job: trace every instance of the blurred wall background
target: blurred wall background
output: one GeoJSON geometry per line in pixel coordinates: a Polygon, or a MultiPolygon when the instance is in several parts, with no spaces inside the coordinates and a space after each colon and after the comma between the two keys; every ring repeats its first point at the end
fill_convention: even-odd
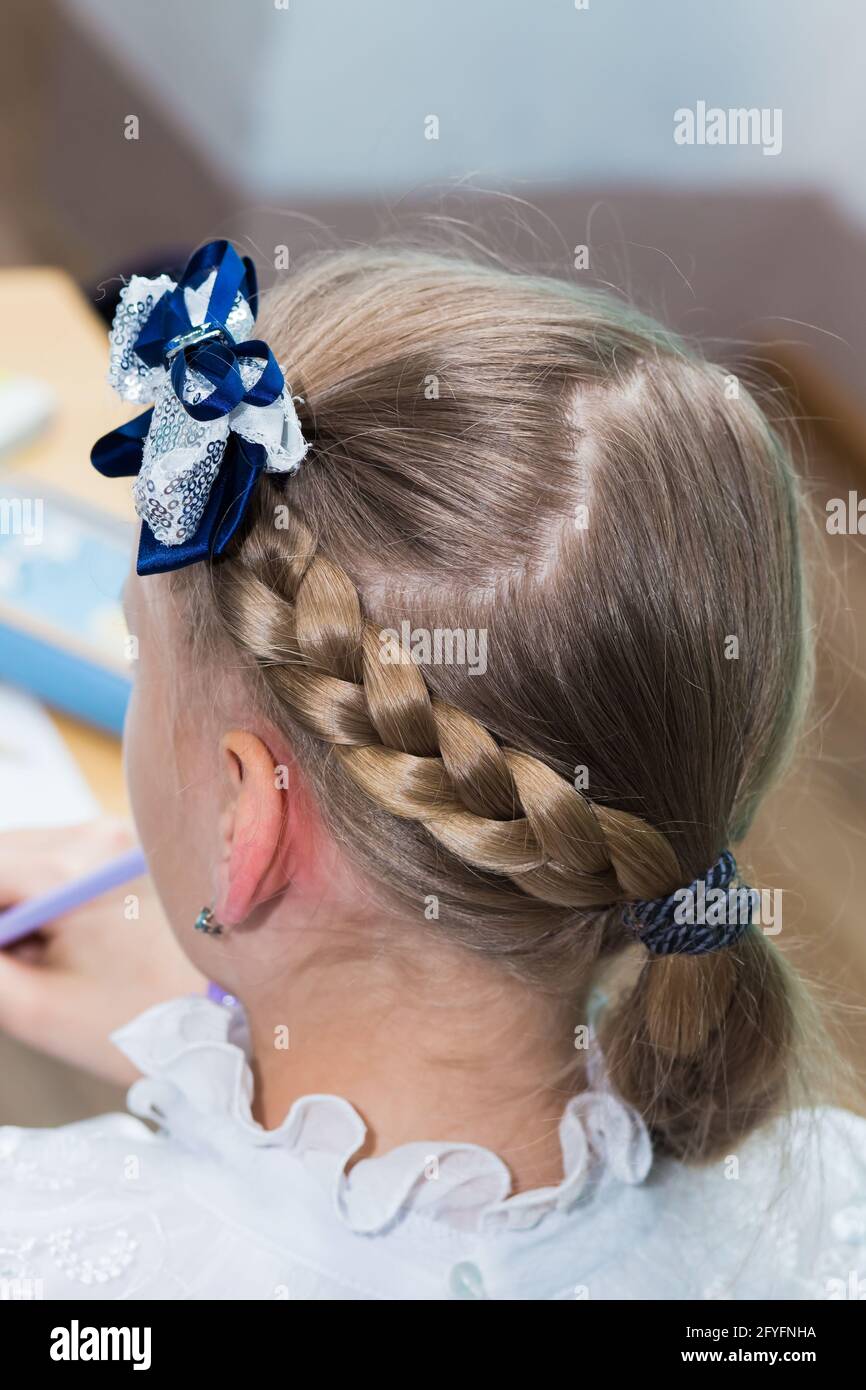
{"type": "Polygon", "coordinates": [[[774,191],[809,186],[833,194],[866,219],[866,187],[855,171],[863,168],[866,143],[860,88],[866,9],[850,0],[728,0],[720,5],[674,0],[509,0],[380,0],[360,5],[354,0],[160,0],[135,5],[120,0],[64,0],[65,9],[108,54],[157,97],[162,108],[221,176],[249,198],[396,195],[427,179],[462,178],[470,171],[489,183],[652,183],[703,189],[746,185],[774,191]],[[672,112],[703,97],[709,105],[782,109],[784,134],[781,156],[764,156],[758,148],[675,146],[672,137],[672,112]],[[440,118],[439,138],[425,139],[424,120],[431,113],[440,118]]]}
{"type": "Polygon", "coordinates": [[[866,343],[862,244],[866,191],[861,177],[866,131],[857,64],[866,34],[866,10],[846,0],[730,0],[723,6],[695,5],[688,0],[437,0],[243,0],[43,0],[5,0],[0,65],[0,264],[26,259],[62,265],[94,288],[156,254],[176,256],[215,234],[249,242],[267,271],[280,244],[295,258],[331,240],[366,240],[422,211],[463,219],[471,232],[556,273],[574,274],[574,246],[592,243],[591,276],[621,288],[683,329],[733,341],[796,340],[853,390],[862,390],[866,343]],[[755,144],[676,144],[673,113],[698,104],[781,112],[781,149],[768,156],[755,144]]]}

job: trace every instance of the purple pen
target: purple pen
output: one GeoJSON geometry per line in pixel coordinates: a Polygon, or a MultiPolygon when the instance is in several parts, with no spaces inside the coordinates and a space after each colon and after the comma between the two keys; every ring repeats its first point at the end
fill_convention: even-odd
{"type": "Polygon", "coordinates": [[[54,890],[27,900],[0,913],[0,947],[5,947],[41,928],[110,890],[147,873],[147,864],[142,850],[137,847],[104,864],[96,870],[54,890]]]}
{"type": "MultiPolygon", "coordinates": [[[[143,852],[137,847],[112,860],[91,873],[47,893],[37,896],[0,913],[0,948],[8,946],[100,896],[108,891],[147,873],[148,867],[143,852]]],[[[211,1001],[231,1007],[236,1004],[235,998],[215,983],[209,983],[206,994],[211,1001]]]]}

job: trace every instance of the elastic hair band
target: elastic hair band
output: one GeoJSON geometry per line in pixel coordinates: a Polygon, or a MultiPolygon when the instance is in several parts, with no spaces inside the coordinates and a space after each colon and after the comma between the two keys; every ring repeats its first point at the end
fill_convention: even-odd
{"type": "MultiPolygon", "coordinates": [[[[742,894],[746,895],[749,907],[742,921],[739,910],[734,914],[735,920],[716,923],[680,920],[680,911],[687,903],[704,905],[707,893],[719,889],[726,891],[737,878],[737,866],[733,854],[726,848],[708,871],[685,888],[678,889],[664,898],[631,901],[624,907],[623,918],[626,925],[652,954],[663,956],[675,954],[699,955],[730,948],[740,939],[752,923],[753,896],[751,890],[742,885],[736,896],[738,909],[742,894]]],[[[725,910],[725,918],[731,915],[725,910]]]]}

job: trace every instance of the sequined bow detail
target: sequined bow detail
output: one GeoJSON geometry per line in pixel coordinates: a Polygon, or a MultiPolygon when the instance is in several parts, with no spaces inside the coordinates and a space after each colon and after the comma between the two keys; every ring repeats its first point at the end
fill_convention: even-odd
{"type": "Polygon", "coordinates": [[[133,488],[136,511],[143,521],[137,567],[140,574],[171,570],[223,551],[241,521],[254,486],[262,472],[291,473],[297,469],[307,451],[291,392],[268,345],[251,337],[258,300],[255,266],[225,241],[213,241],[194,253],[177,284],[164,274],[153,280],[134,275],[122,290],[111,333],[109,382],[125,401],[153,404],[144,414],[98,440],[91,453],[92,464],[106,476],[137,476],[133,488]]]}

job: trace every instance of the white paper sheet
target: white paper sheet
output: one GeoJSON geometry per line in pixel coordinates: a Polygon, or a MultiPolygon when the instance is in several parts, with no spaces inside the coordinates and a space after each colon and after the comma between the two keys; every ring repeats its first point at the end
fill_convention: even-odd
{"type": "Polygon", "coordinates": [[[44,709],[31,697],[0,683],[0,830],[79,823],[99,814],[99,806],[55,727],[44,709]]]}

